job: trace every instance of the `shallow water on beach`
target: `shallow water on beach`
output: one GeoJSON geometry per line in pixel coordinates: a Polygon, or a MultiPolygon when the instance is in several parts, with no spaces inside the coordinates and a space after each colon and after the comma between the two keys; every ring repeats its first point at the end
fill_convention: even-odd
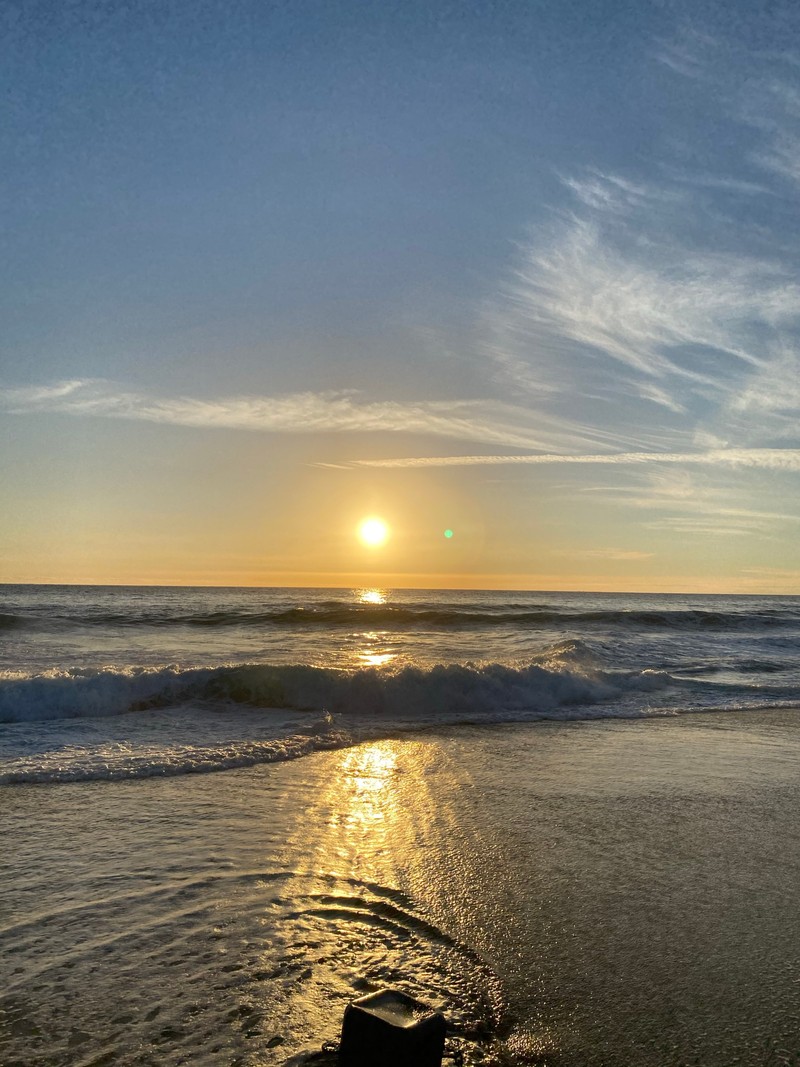
{"type": "Polygon", "coordinates": [[[335,1037],[347,1000],[384,985],[399,987],[444,1011],[471,1064],[541,1063],[570,1067],[670,1067],[683,1063],[761,1065],[767,1040],[786,1051],[800,1047],[800,921],[795,904],[800,868],[800,732],[794,712],[763,711],[648,720],[459,727],[317,753],[299,761],[176,778],[3,787],[0,871],[0,952],[6,976],[0,1003],[0,1062],[11,1065],[168,1064],[284,1064],[335,1037]]]}

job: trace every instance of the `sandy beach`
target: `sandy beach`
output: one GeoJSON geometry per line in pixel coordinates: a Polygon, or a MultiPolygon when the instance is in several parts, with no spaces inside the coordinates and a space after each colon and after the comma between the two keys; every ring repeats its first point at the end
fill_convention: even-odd
{"type": "Polygon", "coordinates": [[[444,1010],[470,1062],[631,1065],[765,1063],[767,1041],[785,1050],[798,1038],[799,922],[794,902],[800,859],[796,822],[800,733],[792,712],[762,712],[634,722],[556,723],[432,732],[317,754],[298,761],[175,779],[4,788],[1,947],[7,973],[1,1004],[0,1052],[4,1065],[282,1064],[335,1038],[347,1000],[384,985],[399,987],[444,1010]]]}

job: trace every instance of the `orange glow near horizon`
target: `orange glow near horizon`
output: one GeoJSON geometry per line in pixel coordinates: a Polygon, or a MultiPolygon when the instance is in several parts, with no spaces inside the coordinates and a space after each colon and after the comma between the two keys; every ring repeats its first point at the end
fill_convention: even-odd
{"type": "MultiPolygon", "coordinates": [[[[368,576],[379,583],[383,590],[403,589],[559,592],[602,592],[734,595],[738,594],[800,596],[800,573],[775,578],[756,576],[732,578],[689,575],[666,576],[649,574],[637,579],[614,575],[578,576],[567,573],[480,573],[380,572],[368,576]]],[[[157,586],[181,588],[328,588],[334,590],[363,588],[365,574],[352,572],[264,571],[254,566],[250,569],[215,570],[211,568],[193,571],[179,567],[139,571],[93,568],[70,569],[63,572],[20,570],[0,574],[0,584],[115,586],[157,586]]]]}

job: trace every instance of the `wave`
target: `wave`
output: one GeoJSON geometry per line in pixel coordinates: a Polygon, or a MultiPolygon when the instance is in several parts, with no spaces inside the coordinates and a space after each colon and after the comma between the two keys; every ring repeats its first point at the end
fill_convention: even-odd
{"type": "Polygon", "coordinates": [[[446,629],[587,627],[689,631],[698,630],[753,630],[800,625],[800,609],[779,608],[756,611],[732,611],[693,609],[617,609],[571,610],[542,605],[531,608],[512,606],[487,611],[452,606],[440,607],[429,605],[378,605],[329,602],[317,606],[284,608],[266,611],[163,612],[159,611],[117,613],[95,612],[83,614],[70,612],[32,615],[0,614],[0,629],[63,627],[194,627],[207,629],[277,627],[306,628],[324,627],[417,628],[446,629]]]}
{"type": "Polygon", "coordinates": [[[0,677],[0,721],[9,724],[0,731],[0,784],[76,782],[204,773],[299,758],[316,752],[422,729],[464,724],[487,725],[518,722],[661,717],[691,711],[717,711],[800,706],[797,686],[756,686],[724,678],[674,676],[664,671],[609,669],[583,641],[564,641],[522,665],[496,663],[438,665],[430,668],[406,666],[395,671],[253,664],[185,669],[176,667],[66,670],[0,677]]]}
{"type": "Polygon", "coordinates": [[[509,713],[547,711],[562,705],[605,701],[632,690],[648,690],[665,685],[669,676],[651,671],[607,671],[594,667],[591,655],[580,642],[564,642],[521,667],[497,663],[440,665],[429,668],[406,666],[393,672],[371,668],[345,670],[299,665],[257,664],[185,669],[173,666],[54,670],[31,676],[8,676],[0,680],[0,722],[7,723],[108,716],[193,703],[301,710],[326,709],[335,714],[408,717],[424,722],[461,715],[505,716],[509,713]]]}
{"type": "Polygon", "coordinates": [[[146,746],[97,745],[93,747],[59,749],[20,756],[0,766],[0,785],[25,784],[58,784],[83,781],[113,781],[214,772],[298,759],[316,752],[331,750],[351,744],[353,740],[348,734],[324,728],[318,733],[282,736],[263,740],[242,739],[214,744],[197,745],[168,743],[155,750],[146,746]]]}
{"type": "Polygon", "coordinates": [[[390,672],[257,664],[184,670],[175,667],[53,671],[38,676],[0,678],[0,721],[6,722],[3,760],[0,764],[0,784],[111,780],[208,772],[298,758],[315,752],[418,729],[461,723],[484,724],[550,719],[625,717],[665,713],[643,710],[640,694],[653,692],[672,684],[668,674],[598,670],[590,650],[579,642],[562,642],[533,662],[516,667],[498,663],[406,667],[390,672]]]}

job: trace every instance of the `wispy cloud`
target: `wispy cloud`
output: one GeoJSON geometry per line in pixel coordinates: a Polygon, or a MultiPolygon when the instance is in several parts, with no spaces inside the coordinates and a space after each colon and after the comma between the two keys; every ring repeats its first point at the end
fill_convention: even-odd
{"type": "Polygon", "coordinates": [[[719,41],[690,31],[662,49],[662,63],[703,90],[713,84],[727,118],[752,134],[741,170],[713,172],[706,161],[695,173],[669,159],[645,178],[589,166],[560,178],[565,202],[519,244],[514,265],[485,306],[481,317],[488,393],[502,399],[399,401],[368,398],[354,391],[300,392],[279,396],[173,397],[154,395],[91,379],[0,390],[0,410],[22,413],[45,412],[274,433],[390,433],[442,438],[486,447],[487,454],[402,456],[353,460],[354,465],[389,468],[565,464],[649,468],[733,468],[797,472],[800,467],[800,386],[800,257],[771,217],[755,219],[750,210],[800,172],[800,70],[785,63],[771,74],[763,63],[748,83],[749,101],[738,100],[733,76],[725,83],[719,41]]]}
{"type": "MultiPolygon", "coordinates": [[[[746,196],[769,194],[773,199],[770,211],[757,215],[758,225],[753,224],[751,210],[729,218],[724,238],[732,243],[740,232],[766,250],[760,262],[773,267],[757,273],[749,309],[750,337],[757,344],[758,362],[722,397],[717,413],[708,417],[709,429],[721,430],[742,444],[766,443],[780,439],[798,441],[800,406],[800,310],[796,278],[800,272],[800,258],[792,235],[796,227],[796,198],[800,175],[800,56],[787,50],[765,54],[688,30],[677,41],[665,46],[660,58],[678,74],[702,84],[708,98],[717,100],[727,122],[739,125],[741,173],[699,176],[695,183],[746,196]]],[[[683,182],[688,185],[692,179],[684,173],[683,182]]]]}
{"type": "Polygon", "coordinates": [[[745,568],[741,573],[758,578],[772,578],[784,582],[795,582],[800,581],[800,570],[796,569],[788,569],[764,567],[745,568]]]}
{"type": "Polygon", "coordinates": [[[800,290],[793,265],[768,256],[731,250],[731,233],[723,241],[709,233],[710,244],[703,247],[690,229],[701,227],[704,204],[693,199],[685,188],[634,184],[594,170],[586,178],[565,181],[581,205],[558,220],[545,232],[537,232],[521,251],[517,270],[487,317],[495,340],[489,354],[521,385],[545,386],[549,394],[588,387],[601,376],[607,393],[616,379],[616,388],[680,413],[686,410],[688,394],[720,399],[736,389],[743,376],[770,364],[776,352],[784,349],[800,320],[800,290]],[[582,382],[574,377],[577,365],[587,372],[582,382]]]}
{"type": "Polygon", "coordinates": [[[751,468],[777,471],[800,472],[800,449],[788,448],[737,449],[732,448],[693,452],[668,453],[660,452],[624,452],[601,454],[569,454],[485,455],[406,457],[354,460],[355,465],[387,468],[501,465],[619,465],[631,466],[669,464],[737,468],[751,468]]]}
{"type": "Polygon", "coordinates": [[[671,39],[663,40],[656,54],[656,58],[679,75],[701,81],[709,81],[709,74],[708,54],[718,48],[718,41],[708,34],[687,26],[679,35],[671,39]]]}
{"type": "MultiPolygon", "coordinates": [[[[788,49],[781,52],[755,52],[744,42],[719,39],[688,27],[672,41],[664,42],[656,57],[678,75],[701,84],[708,95],[718,100],[723,113],[749,126],[758,138],[746,153],[747,160],[781,178],[794,183],[800,182],[800,89],[798,85],[799,57],[788,49]]],[[[742,191],[777,192],[762,185],[734,176],[718,176],[715,184],[742,191]]],[[[787,38],[789,49],[794,42],[787,38]]]]}
{"type": "Polygon", "coordinates": [[[692,536],[729,537],[742,537],[751,536],[755,533],[763,533],[766,527],[764,521],[758,521],[742,516],[727,516],[723,514],[715,513],[702,517],[695,517],[682,515],[662,517],[655,521],[644,523],[645,528],[677,534],[684,534],[692,536]]]}
{"type": "Polygon", "coordinates": [[[573,560],[582,559],[595,559],[622,562],[636,562],[651,559],[656,553],[636,550],[627,550],[612,548],[584,549],[571,549],[555,550],[551,554],[555,556],[563,556],[573,560]]]}
{"type": "MultiPolygon", "coordinates": [[[[189,427],[244,430],[275,433],[380,432],[427,435],[512,448],[556,449],[570,447],[582,437],[576,429],[565,429],[562,423],[533,416],[528,409],[494,400],[466,400],[405,402],[365,400],[353,392],[307,392],[278,396],[238,396],[209,399],[155,396],[128,390],[100,380],[73,380],[42,385],[0,389],[0,410],[16,414],[43,412],[72,415],[135,420],[189,427]]],[[[586,435],[582,440],[598,445],[597,436],[586,435]]]]}
{"type": "MultiPolygon", "coordinates": [[[[800,63],[732,50],[706,34],[689,31],[661,48],[660,61],[696,87],[704,131],[737,131],[742,148],[736,156],[692,144],[693,170],[678,142],[665,142],[662,166],[643,175],[616,173],[590,166],[561,178],[567,200],[520,243],[514,267],[484,310],[485,354],[499,381],[543,415],[578,415],[586,431],[613,425],[621,437],[614,462],[628,464],[644,462],[750,466],[796,470],[794,453],[775,449],[776,444],[800,445],[800,254],[790,236],[796,226],[796,210],[786,183],[800,181],[800,63]],[[703,446],[704,441],[728,445],[721,453],[703,446]],[[642,460],[644,450],[668,454],[642,460]],[[740,90],[746,72],[747,98],[740,90]]],[[[592,453],[578,445],[559,451],[592,453]]],[[[503,462],[482,456],[474,463],[503,462]]],[[[536,458],[513,462],[552,462],[536,458]]]]}
{"type": "MultiPolygon", "coordinates": [[[[708,535],[712,537],[757,535],[762,541],[774,538],[777,531],[797,526],[800,516],[786,507],[762,507],[757,502],[762,493],[753,494],[751,504],[748,492],[740,477],[722,477],[722,470],[700,465],[683,466],[656,466],[640,468],[639,476],[623,485],[612,488],[597,487],[596,501],[616,507],[621,505],[639,515],[638,525],[644,528],[673,534],[708,535]]],[[[774,500],[782,502],[785,498],[779,494],[774,500]]]]}

